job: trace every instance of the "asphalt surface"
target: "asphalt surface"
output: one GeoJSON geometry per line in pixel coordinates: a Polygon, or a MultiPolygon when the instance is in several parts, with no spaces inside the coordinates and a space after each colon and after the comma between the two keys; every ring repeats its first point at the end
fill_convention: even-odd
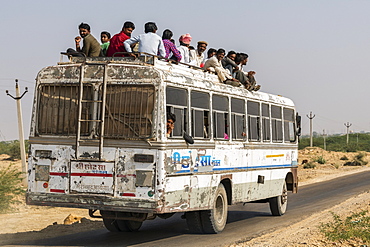
{"type": "Polygon", "coordinates": [[[127,233],[112,233],[104,228],[97,230],[73,234],[66,234],[62,236],[54,238],[44,239],[41,233],[39,238],[31,241],[18,235],[14,234],[7,235],[8,240],[1,243],[6,245],[29,246],[146,246],[224,246],[240,240],[250,239],[289,225],[299,221],[313,214],[334,206],[356,195],[369,190],[370,186],[370,171],[367,171],[327,181],[304,186],[300,188],[297,194],[288,194],[288,209],[284,216],[277,217],[271,216],[268,204],[247,203],[243,206],[242,204],[229,207],[228,222],[225,229],[222,233],[206,235],[189,233],[185,220],[181,219],[181,214],[176,214],[172,217],[165,220],[157,218],[151,221],[145,221],[139,232],[127,233]]]}

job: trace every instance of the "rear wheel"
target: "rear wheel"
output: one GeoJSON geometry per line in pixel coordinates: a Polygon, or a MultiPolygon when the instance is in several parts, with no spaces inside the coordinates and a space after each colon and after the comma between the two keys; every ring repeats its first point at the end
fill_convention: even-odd
{"type": "Polygon", "coordinates": [[[204,233],[218,233],[222,231],[225,227],[227,219],[228,211],[227,196],[226,191],[223,185],[224,184],[220,184],[217,189],[216,191],[214,200],[212,205],[212,209],[210,210],[201,211],[200,213],[203,230],[204,233]]]}
{"type": "Polygon", "coordinates": [[[273,216],[280,216],[284,214],[286,212],[288,200],[288,194],[286,182],[284,181],[283,187],[282,190],[282,194],[279,196],[274,197],[269,199],[269,204],[271,212],[273,216]]]}
{"type": "Polygon", "coordinates": [[[125,232],[134,232],[139,230],[142,225],[143,222],[139,221],[125,220],[117,220],[117,224],[120,231],[125,232]]]}
{"type": "Polygon", "coordinates": [[[186,212],[185,215],[186,221],[190,232],[195,233],[203,233],[203,228],[201,218],[201,211],[193,211],[189,212],[186,212]]]}
{"type": "Polygon", "coordinates": [[[112,232],[119,232],[121,231],[119,227],[118,228],[117,220],[113,219],[103,218],[103,222],[107,230],[108,230],[112,232]]]}

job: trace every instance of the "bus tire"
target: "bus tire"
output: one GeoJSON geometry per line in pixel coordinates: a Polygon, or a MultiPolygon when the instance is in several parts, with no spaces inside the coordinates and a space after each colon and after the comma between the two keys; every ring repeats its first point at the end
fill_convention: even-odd
{"type": "Polygon", "coordinates": [[[142,221],[124,220],[117,220],[117,224],[119,229],[123,232],[135,232],[139,230],[142,225],[143,222],[142,221]]]}
{"type": "Polygon", "coordinates": [[[212,203],[212,208],[209,210],[201,211],[201,217],[203,228],[204,233],[218,233],[222,232],[225,227],[227,220],[228,211],[228,207],[227,194],[223,184],[219,184],[219,185],[216,191],[214,199],[212,203]]]}
{"type": "Polygon", "coordinates": [[[203,233],[203,229],[201,217],[201,211],[191,211],[185,213],[186,222],[190,232],[196,234],[203,233]]]}
{"type": "Polygon", "coordinates": [[[284,214],[286,212],[288,200],[288,194],[286,182],[284,180],[284,182],[282,190],[282,194],[280,195],[269,199],[269,202],[270,210],[273,216],[280,216],[284,214]]]}
{"type": "Polygon", "coordinates": [[[108,230],[112,232],[119,232],[121,231],[119,227],[118,228],[117,220],[113,219],[103,218],[103,222],[107,230],[108,230]]]}

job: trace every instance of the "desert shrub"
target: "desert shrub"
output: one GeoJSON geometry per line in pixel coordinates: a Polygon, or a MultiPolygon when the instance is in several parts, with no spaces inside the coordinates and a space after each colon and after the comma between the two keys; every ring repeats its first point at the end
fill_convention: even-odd
{"type": "Polygon", "coordinates": [[[320,164],[325,164],[326,162],[326,160],[322,157],[324,156],[319,156],[315,158],[314,161],[320,164]]]}
{"type": "Polygon", "coordinates": [[[333,217],[333,221],[325,224],[321,224],[320,230],[329,240],[334,241],[344,241],[352,239],[359,239],[365,243],[370,243],[370,233],[369,229],[370,221],[370,217],[369,212],[366,210],[358,213],[353,213],[352,215],[348,216],[344,219],[343,219],[335,213],[331,212],[333,217]]]}
{"type": "Polygon", "coordinates": [[[305,169],[312,169],[316,167],[316,164],[313,162],[308,162],[304,164],[303,167],[305,169]]]}
{"type": "Polygon", "coordinates": [[[2,213],[6,212],[10,209],[12,205],[18,203],[17,197],[22,194],[24,193],[24,191],[21,186],[22,176],[22,172],[18,171],[14,166],[13,164],[12,164],[8,166],[8,167],[0,169],[0,213],[2,213]]]}
{"type": "Polygon", "coordinates": [[[346,166],[365,166],[368,162],[363,159],[365,156],[366,158],[366,153],[362,152],[359,153],[355,156],[353,161],[349,162],[347,162],[343,165],[346,166]]]}
{"type": "Polygon", "coordinates": [[[344,156],[341,157],[340,160],[348,160],[348,157],[344,155],[344,156]]]}
{"type": "Polygon", "coordinates": [[[356,160],[352,161],[349,161],[344,164],[344,166],[362,166],[361,162],[360,162],[356,160]]]}
{"type": "Polygon", "coordinates": [[[366,153],[364,152],[359,152],[355,157],[355,159],[362,160],[364,160],[362,159],[366,157],[366,153]]]}

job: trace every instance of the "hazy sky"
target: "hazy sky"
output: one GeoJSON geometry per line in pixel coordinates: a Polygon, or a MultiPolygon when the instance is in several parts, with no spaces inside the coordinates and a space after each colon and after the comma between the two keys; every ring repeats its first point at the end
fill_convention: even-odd
{"type": "Polygon", "coordinates": [[[18,77],[22,93],[27,86],[30,92],[25,95],[22,101],[25,135],[28,139],[35,78],[39,70],[46,66],[54,65],[60,60],[60,52],[74,46],[74,38],[78,33],[78,26],[82,21],[90,24],[94,36],[100,39],[100,32],[106,30],[113,35],[121,30],[123,23],[127,20],[133,21],[136,26],[133,36],[142,33],[144,24],[148,21],[156,21],[160,36],[165,28],[173,30],[176,41],[181,34],[190,33],[193,38],[192,45],[196,45],[197,40],[207,40],[210,47],[249,53],[250,59],[245,70],[255,70],[257,80],[262,86],[261,91],[285,96],[294,100],[297,110],[303,117],[303,134],[309,133],[309,121],[306,116],[311,110],[314,115],[314,131],[332,134],[347,131],[343,123],[352,122],[351,131],[370,131],[370,115],[366,109],[369,100],[370,84],[370,1],[362,0],[269,0],[213,1],[207,0],[199,1],[152,1],[100,1],[92,0],[84,1],[18,0],[6,1],[2,0],[0,11],[0,38],[2,42],[0,49],[0,116],[0,141],[18,139],[16,102],[5,94],[5,89],[15,96],[15,85],[14,80],[18,77]]]}

